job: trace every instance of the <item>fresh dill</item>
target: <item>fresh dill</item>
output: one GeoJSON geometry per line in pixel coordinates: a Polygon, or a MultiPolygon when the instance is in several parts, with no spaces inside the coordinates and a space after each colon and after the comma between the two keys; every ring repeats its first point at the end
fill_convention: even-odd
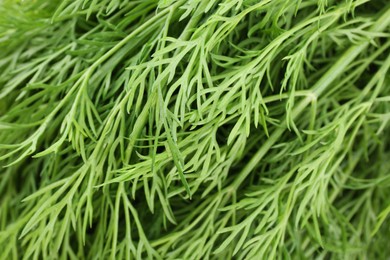
{"type": "Polygon", "coordinates": [[[24,1],[0,0],[0,165],[0,259],[329,259],[384,259],[389,256],[390,182],[390,6],[387,0],[142,0],[28,0],[24,1]]]}

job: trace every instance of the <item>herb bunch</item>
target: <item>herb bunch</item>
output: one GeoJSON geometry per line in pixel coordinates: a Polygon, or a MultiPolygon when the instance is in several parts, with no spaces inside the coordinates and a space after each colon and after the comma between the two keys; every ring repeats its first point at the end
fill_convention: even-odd
{"type": "Polygon", "coordinates": [[[0,165],[0,259],[311,259],[383,259],[390,254],[388,245],[390,204],[390,137],[390,6],[387,0],[256,0],[52,0],[17,1],[0,0],[0,165]]]}

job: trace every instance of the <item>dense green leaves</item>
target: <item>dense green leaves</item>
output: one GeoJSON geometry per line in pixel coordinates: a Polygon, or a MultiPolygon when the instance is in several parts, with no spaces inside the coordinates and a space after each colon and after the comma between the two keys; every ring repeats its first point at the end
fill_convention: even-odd
{"type": "Polygon", "coordinates": [[[24,1],[0,0],[0,101],[0,259],[207,259],[364,258],[383,259],[390,253],[388,248],[390,203],[389,147],[390,97],[390,6],[386,0],[303,0],[299,1],[273,0],[150,0],[144,1],[120,0],[46,0],[24,1]]]}

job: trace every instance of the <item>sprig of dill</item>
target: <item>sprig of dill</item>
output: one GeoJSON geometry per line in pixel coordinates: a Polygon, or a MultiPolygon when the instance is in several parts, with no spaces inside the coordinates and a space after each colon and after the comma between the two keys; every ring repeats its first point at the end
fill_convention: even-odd
{"type": "Polygon", "coordinates": [[[0,247],[0,259],[258,259],[354,258],[383,259],[390,253],[387,246],[390,185],[389,169],[390,73],[390,5],[384,0],[305,0],[297,1],[275,0],[148,0],[144,1],[118,0],[54,0],[17,1],[1,0],[0,5],[0,103],[0,247]]]}

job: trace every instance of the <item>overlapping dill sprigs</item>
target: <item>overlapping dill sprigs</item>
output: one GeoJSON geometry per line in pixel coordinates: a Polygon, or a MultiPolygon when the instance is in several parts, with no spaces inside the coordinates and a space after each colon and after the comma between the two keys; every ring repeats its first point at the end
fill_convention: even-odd
{"type": "Polygon", "coordinates": [[[0,5],[0,192],[0,259],[288,259],[322,258],[343,259],[383,259],[389,253],[390,174],[389,130],[390,110],[390,6],[387,0],[300,0],[139,0],[45,0],[23,1],[1,0],[0,5]]]}

